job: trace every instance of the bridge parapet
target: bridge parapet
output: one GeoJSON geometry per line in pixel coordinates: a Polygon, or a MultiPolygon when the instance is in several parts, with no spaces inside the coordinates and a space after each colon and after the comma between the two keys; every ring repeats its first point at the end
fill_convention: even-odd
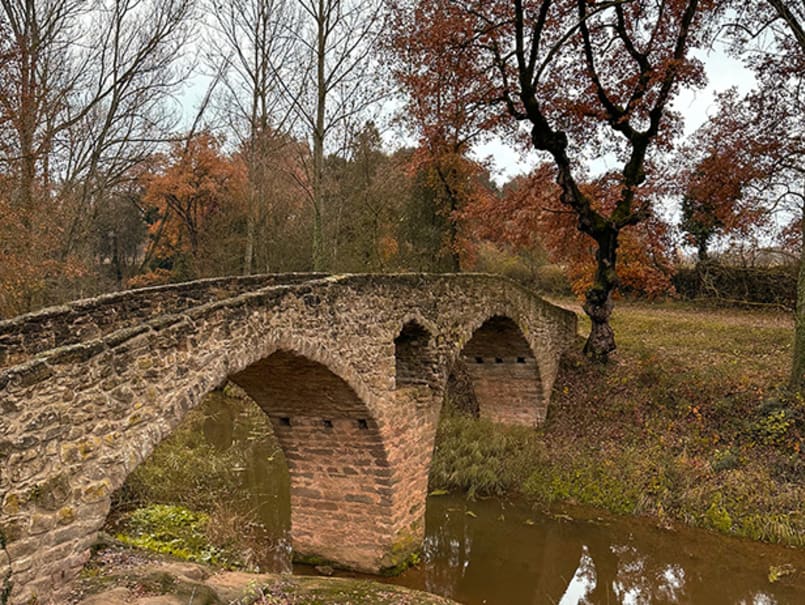
{"type": "Polygon", "coordinates": [[[47,308],[6,320],[0,320],[0,369],[22,363],[45,351],[100,337],[114,331],[138,325],[154,317],[164,314],[178,313],[190,308],[218,300],[229,298],[241,293],[272,286],[300,283],[327,276],[322,273],[288,273],[214,278],[121,291],[47,308]]]}

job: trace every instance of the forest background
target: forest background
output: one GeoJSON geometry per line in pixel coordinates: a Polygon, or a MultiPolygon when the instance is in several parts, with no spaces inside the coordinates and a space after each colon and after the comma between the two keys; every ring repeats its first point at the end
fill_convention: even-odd
{"type": "Polygon", "coordinates": [[[0,24],[0,319],[106,291],[220,275],[294,271],[488,271],[506,274],[546,293],[580,295],[594,328],[586,352],[601,360],[615,347],[608,321],[615,296],[699,296],[795,308],[805,198],[802,76],[804,69],[803,2],[612,1],[473,2],[469,1],[235,0],[224,3],[201,0],[2,0],[0,24]],[[684,135],[685,107],[674,98],[707,86],[703,58],[714,48],[743,63],[734,87],[720,92],[699,129],[684,135]],[[477,152],[492,140],[501,141],[532,163],[528,171],[501,183],[491,178],[492,165],[477,152]],[[186,102],[199,82],[209,83],[190,111],[186,102]]]}

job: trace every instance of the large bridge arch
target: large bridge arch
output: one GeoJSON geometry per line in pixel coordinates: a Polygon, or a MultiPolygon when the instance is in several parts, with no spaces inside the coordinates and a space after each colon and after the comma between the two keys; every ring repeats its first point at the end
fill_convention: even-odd
{"type": "Polygon", "coordinates": [[[547,407],[544,403],[542,382],[539,363],[521,326],[511,317],[502,313],[496,313],[474,326],[471,337],[467,340],[453,362],[459,364],[470,379],[470,385],[481,417],[498,423],[536,426],[543,423],[547,407]]]}
{"type": "Polygon", "coordinates": [[[391,520],[393,507],[391,486],[394,473],[390,464],[384,437],[375,415],[349,384],[326,366],[290,351],[280,349],[230,377],[267,413],[288,463],[291,485],[291,537],[295,555],[310,559],[322,559],[364,571],[375,571],[390,564],[386,559],[388,545],[395,538],[391,520]]]}

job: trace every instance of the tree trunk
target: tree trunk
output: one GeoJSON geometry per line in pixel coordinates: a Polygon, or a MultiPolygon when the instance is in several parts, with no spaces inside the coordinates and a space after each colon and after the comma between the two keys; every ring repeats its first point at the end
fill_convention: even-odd
{"type": "Polygon", "coordinates": [[[583,306],[585,312],[591,320],[591,331],[583,350],[584,354],[592,361],[604,363],[608,360],[608,356],[616,347],[613,331],[609,323],[610,317],[614,306],[611,294],[611,290],[607,293],[594,287],[586,292],[586,300],[583,306]]]}
{"type": "Polygon", "coordinates": [[[243,264],[242,275],[247,276],[252,273],[253,260],[254,254],[255,232],[255,223],[253,198],[252,197],[247,212],[247,218],[245,240],[245,244],[243,264]]]}
{"type": "Polygon", "coordinates": [[[324,247],[322,227],[323,181],[324,148],[325,130],[327,85],[325,74],[325,67],[327,47],[326,40],[325,8],[324,1],[320,0],[317,21],[318,32],[317,45],[317,96],[316,119],[313,137],[313,204],[314,208],[313,227],[313,271],[323,271],[324,265],[324,247]]]}
{"type": "Polygon", "coordinates": [[[591,321],[591,331],[583,350],[584,354],[592,361],[604,363],[608,360],[608,355],[616,349],[614,334],[609,322],[614,305],[612,298],[612,294],[618,283],[615,267],[617,255],[618,237],[618,230],[608,225],[595,239],[598,243],[597,258],[597,267],[593,285],[586,293],[586,298],[583,308],[591,321]]]}
{"type": "Polygon", "coordinates": [[[789,385],[791,389],[800,392],[805,391],[805,204],[802,210],[802,216],[800,220],[800,224],[803,240],[800,256],[797,286],[797,293],[795,317],[795,327],[792,366],[789,385]]]}

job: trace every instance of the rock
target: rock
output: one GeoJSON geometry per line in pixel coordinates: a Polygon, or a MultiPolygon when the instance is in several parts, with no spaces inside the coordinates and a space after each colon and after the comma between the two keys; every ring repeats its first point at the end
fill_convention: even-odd
{"type": "Polygon", "coordinates": [[[176,596],[172,595],[163,595],[159,596],[145,597],[138,599],[134,602],[134,605],[187,605],[187,603],[176,596]]]}
{"type": "Polygon", "coordinates": [[[254,574],[234,571],[232,572],[223,572],[212,576],[206,580],[205,584],[215,591],[222,600],[226,603],[235,602],[250,593],[254,594],[260,587],[271,583],[276,579],[276,575],[266,574],[254,574]]]}
{"type": "Polygon", "coordinates": [[[78,605],[130,605],[132,594],[128,588],[120,587],[108,591],[91,596],[79,602],[78,605]]]}
{"type": "Polygon", "coordinates": [[[184,562],[163,562],[158,565],[158,571],[174,576],[178,579],[183,580],[195,581],[199,582],[205,580],[209,575],[209,571],[202,566],[197,564],[184,562]]]}

